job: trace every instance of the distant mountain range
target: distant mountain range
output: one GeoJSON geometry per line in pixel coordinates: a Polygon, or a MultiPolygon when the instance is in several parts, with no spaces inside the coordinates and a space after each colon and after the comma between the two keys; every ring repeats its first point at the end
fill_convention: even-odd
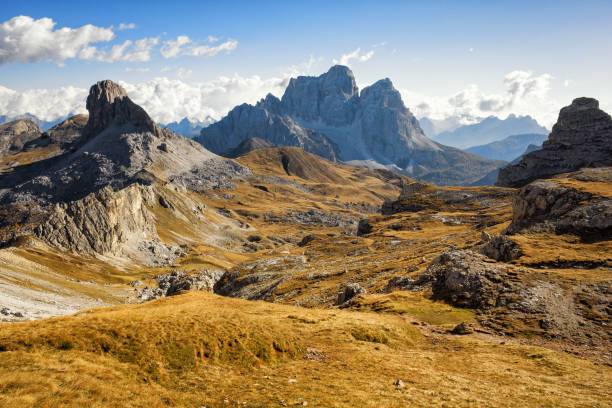
{"type": "Polygon", "coordinates": [[[194,119],[187,118],[183,118],[181,121],[177,121],[166,124],[159,124],[160,126],[165,127],[174,132],[182,135],[186,137],[193,138],[199,136],[201,129],[216,121],[212,117],[208,116],[205,120],[201,121],[194,119]]]}
{"type": "Polygon", "coordinates": [[[493,116],[488,117],[477,123],[473,124],[453,127],[459,122],[459,118],[450,118],[445,120],[449,123],[443,123],[426,118],[420,120],[421,125],[431,133],[426,133],[429,137],[438,142],[447,145],[463,149],[490,143],[501,140],[511,135],[528,134],[538,134],[547,135],[549,130],[538,124],[536,120],[529,116],[518,116],[511,114],[505,119],[501,119],[497,117],[493,116]],[[439,129],[445,126],[450,129],[436,133],[436,129],[439,129]]]}
{"type": "Polygon", "coordinates": [[[529,146],[535,146],[536,148],[540,148],[543,142],[547,139],[547,135],[534,133],[534,134],[528,133],[530,134],[521,134],[509,136],[501,140],[482,145],[471,147],[466,150],[475,154],[492,159],[508,161],[509,162],[515,159],[526,152],[529,146]]]}
{"type": "Polygon", "coordinates": [[[441,184],[470,184],[504,163],[484,158],[462,150],[437,143],[425,136],[417,120],[404,104],[399,93],[387,77],[359,91],[352,72],[348,67],[336,65],[330,68],[328,72],[317,77],[303,76],[291,79],[281,99],[270,94],[255,105],[243,104],[234,108],[222,120],[203,129],[197,140],[214,153],[229,155],[247,139],[257,138],[275,145],[296,146],[332,161],[340,161],[376,167],[380,166],[393,169],[409,176],[441,184]]]}
{"type": "Polygon", "coordinates": [[[0,124],[2,124],[19,119],[31,119],[43,132],[58,124],[62,122],[74,114],[70,114],[62,117],[59,117],[51,121],[45,121],[31,114],[27,113],[25,114],[16,116],[12,116],[0,115],[0,124]]]}
{"type": "MultiPolygon", "coordinates": [[[[159,123],[158,126],[165,127],[174,132],[190,138],[197,137],[200,133],[201,129],[209,125],[216,120],[209,116],[204,120],[200,121],[195,119],[187,118],[183,118],[182,120],[164,124],[159,123]]],[[[34,115],[26,113],[26,114],[15,116],[0,115],[0,125],[9,122],[19,119],[31,119],[42,131],[46,131],[65,120],[74,114],[71,114],[48,121],[40,119],[34,115]]]]}
{"type": "Polygon", "coordinates": [[[518,164],[524,156],[531,152],[541,149],[541,143],[537,145],[535,144],[529,144],[522,153],[510,161],[503,166],[490,172],[486,176],[470,185],[475,186],[496,185],[497,181],[500,170],[507,166],[512,166],[518,164]]]}

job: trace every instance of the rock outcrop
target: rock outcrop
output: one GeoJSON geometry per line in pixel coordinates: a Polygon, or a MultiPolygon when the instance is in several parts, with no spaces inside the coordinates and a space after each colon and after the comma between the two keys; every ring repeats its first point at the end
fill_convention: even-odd
{"type": "Polygon", "coordinates": [[[226,272],[219,270],[210,270],[206,269],[197,273],[189,274],[176,270],[168,274],[159,275],[154,278],[157,281],[158,287],[154,288],[145,287],[138,291],[137,299],[142,302],[148,301],[163,297],[177,295],[187,291],[193,290],[213,292],[216,284],[223,276],[226,272]]]}
{"type": "Polygon", "coordinates": [[[608,281],[590,285],[584,284],[568,288],[552,280],[545,274],[541,274],[508,264],[492,262],[482,255],[466,250],[448,250],[433,261],[424,273],[410,286],[419,289],[430,287],[434,297],[456,306],[470,308],[478,310],[477,318],[482,325],[504,333],[515,333],[519,326],[523,332],[529,332],[555,339],[563,338],[572,342],[583,343],[597,337],[604,339],[609,337],[609,330],[605,322],[609,319],[609,310],[610,298],[610,286],[608,281]],[[599,314],[607,317],[593,319],[592,305],[596,305],[599,314]]]}
{"type": "Polygon", "coordinates": [[[60,148],[57,155],[23,166],[17,166],[10,172],[0,176],[0,203],[6,206],[0,217],[0,226],[19,224],[4,240],[13,240],[19,236],[32,233],[54,247],[92,256],[109,256],[126,257],[144,264],[155,265],[166,264],[181,254],[177,248],[164,244],[158,237],[153,216],[146,207],[153,207],[159,195],[158,188],[169,183],[174,190],[191,190],[200,192],[216,188],[232,188],[232,179],[250,174],[250,170],[234,161],[222,159],[205,149],[198,143],[156,125],[142,108],[132,102],[122,87],[110,81],[102,81],[92,86],[87,100],[88,116],[76,116],[54,127],[32,143],[32,149],[52,144],[60,148]]]}
{"type": "Polygon", "coordinates": [[[527,229],[534,231],[548,231],[558,233],[571,233],[586,238],[594,238],[601,239],[612,235],[612,198],[608,195],[597,194],[574,188],[571,182],[572,179],[595,182],[612,182],[612,168],[600,168],[598,169],[586,169],[577,173],[568,174],[566,178],[535,181],[521,188],[515,196],[513,204],[513,217],[511,225],[507,228],[507,233],[512,234],[527,229]]]}
{"type": "Polygon", "coordinates": [[[0,158],[21,152],[24,147],[27,143],[40,137],[41,133],[41,129],[30,119],[20,119],[0,125],[0,158]]]}
{"type": "Polygon", "coordinates": [[[246,139],[228,153],[225,154],[226,157],[232,158],[236,158],[244,155],[256,150],[276,147],[276,145],[270,142],[260,139],[256,137],[246,139]]]}
{"type": "Polygon", "coordinates": [[[50,202],[63,202],[81,199],[88,194],[109,186],[116,190],[137,182],[147,184],[157,177],[171,178],[195,172],[206,179],[219,178],[231,178],[244,172],[243,167],[235,163],[225,166],[220,164],[227,162],[205,149],[198,143],[157,126],[142,108],[132,102],[120,86],[110,81],[102,81],[92,86],[87,101],[89,116],[81,137],[75,138],[67,153],[35,166],[14,169],[12,173],[0,178],[0,201],[36,201],[43,204],[50,202]]]}
{"type": "Polygon", "coordinates": [[[537,179],[550,177],[556,174],[575,171],[582,168],[612,166],[612,119],[609,114],[599,109],[599,104],[597,100],[590,98],[577,98],[568,106],[561,109],[557,123],[553,127],[548,139],[544,142],[541,150],[534,151],[523,156],[519,163],[500,169],[497,182],[499,186],[519,187],[537,179]]]}
{"type": "Polygon", "coordinates": [[[368,293],[366,292],[368,291],[357,283],[350,283],[343,288],[338,294],[336,304],[341,306],[345,305],[359,295],[368,293]]]}
{"type": "Polygon", "coordinates": [[[218,154],[233,155],[238,146],[243,146],[239,150],[244,154],[244,142],[249,139],[257,138],[275,145],[296,146],[332,161],[341,161],[366,167],[388,168],[406,175],[445,184],[461,184],[473,182],[505,163],[483,158],[464,151],[435,143],[424,135],[416,119],[404,105],[400,95],[389,79],[381,80],[359,92],[352,72],[345,66],[334,66],[326,73],[317,77],[302,76],[291,79],[281,100],[270,94],[254,106],[245,104],[236,107],[222,120],[203,129],[198,140],[208,149],[218,154]]]}
{"type": "Polygon", "coordinates": [[[159,238],[155,225],[155,217],[146,207],[154,204],[156,195],[152,187],[135,184],[118,191],[113,191],[110,187],[106,187],[81,199],[66,203],[58,203],[47,215],[45,221],[34,230],[36,236],[52,246],[81,255],[103,255],[122,256],[150,266],[166,265],[182,254],[180,248],[164,244],[159,238]]]}
{"type": "Polygon", "coordinates": [[[81,138],[84,128],[88,121],[88,115],[80,114],[71,117],[56,125],[41,134],[39,138],[27,143],[25,147],[27,149],[35,149],[50,146],[57,146],[62,153],[74,147],[77,139],[81,138]]]}

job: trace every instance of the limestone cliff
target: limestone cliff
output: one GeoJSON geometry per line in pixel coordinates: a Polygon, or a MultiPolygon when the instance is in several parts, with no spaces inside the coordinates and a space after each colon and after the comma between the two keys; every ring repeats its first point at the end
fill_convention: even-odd
{"type": "Polygon", "coordinates": [[[416,119],[404,104],[399,93],[387,77],[359,91],[352,72],[346,66],[334,66],[327,72],[317,77],[303,76],[291,79],[281,100],[270,94],[255,105],[244,104],[234,108],[222,120],[203,129],[198,141],[215,153],[226,155],[230,154],[247,139],[257,138],[275,145],[296,146],[332,161],[341,161],[366,167],[388,168],[406,175],[431,181],[441,184],[464,184],[474,182],[504,163],[487,159],[457,149],[438,144],[425,136],[416,119]]]}

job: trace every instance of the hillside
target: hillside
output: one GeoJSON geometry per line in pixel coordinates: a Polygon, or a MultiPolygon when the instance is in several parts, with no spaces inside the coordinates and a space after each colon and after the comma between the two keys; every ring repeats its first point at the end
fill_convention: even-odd
{"type": "Polygon", "coordinates": [[[126,306],[86,311],[74,316],[36,322],[0,326],[0,403],[10,407],[61,406],[202,407],[240,406],[267,407],[296,406],[339,406],[388,407],[441,405],[532,406],[558,406],[605,405],[610,395],[605,379],[611,376],[610,368],[554,351],[516,344],[510,339],[503,342],[491,341],[486,335],[465,337],[431,333],[424,327],[412,324],[407,315],[312,309],[230,299],[199,292],[184,295],[136,306],[126,306]],[[402,379],[401,387],[393,384],[402,379]]]}

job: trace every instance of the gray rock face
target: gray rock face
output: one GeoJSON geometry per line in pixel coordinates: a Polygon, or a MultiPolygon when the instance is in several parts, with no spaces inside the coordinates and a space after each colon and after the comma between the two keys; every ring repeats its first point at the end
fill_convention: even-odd
{"type": "Polygon", "coordinates": [[[600,167],[612,165],[612,118],[605,112],[599,109],[599,104],[597,100],[590,98],[577,98],[568,106],[561,109],[557,123],[553,127],[548,139],[543,144],[543,148],[524,155],[519,163],[500,169],[497,184],[501,186],[520,187],[536,179],[549,177],[556,174],[575,171],[587,167],[600,167]]]}
{"type": "Polygon", "coordinates": [[[106,255],[123,256],[151,266],[158,266],[168,264],[182,254],[179,248],[164,244],[159,238],[154,221],[154,217],[146,207],[154,204],[156,196],[152,188],[135,184],[115,192],[110,187],[106,187],[81,199],[67,203],[58,203],[46,216],[45,220],[34,231],[35,235],[52,246],[83,255],[106,255]]]}
{"type": "MultiPolygon", "coordinates": [[[[503,235],[498,235],[490,238],[486,244],[481,249],[481,253],[489,258],[504,262],[508,262],[519,258],[522,254],[519,246],[509,238],[503,235]]],[[[484,231],[483,235],[487,233],[484,231]]]]}
{"type": "Polygon", "coordinates": [[[289,116],[278,115],[275,105],[279,100],[273,96],[269,94],[266,99],[261,101],[255,106],[245,104],[237,106],[222,120],[202,130],[201,136],[196,139],[208,149],[216,153],[228,156],[233,155],[233,151],[247,139],[257,138],[276,145],[296,146],[332,161],[337,160],[336,153],[337,147],[323,134],[315,130],[301,127],[289,116]]]}
{"type": "Polygon", "coordinates": [[[119,189],[136,182],[147,184],[156,176],[171,178],[195,170],[208,174],[207,167],[215,167],[215,172],[225,167],[226,173],[220,172],[219,177],[230,178],[239,174],[241,166],[215,166],[224,161],[205,149],[198,143],[157,126],[143,109],[133,103],[120,86],[109,81],[101,81],[92,87],[87,102],[89,116],[81,138],[74,140],[68,153],[32,166],[23,166],[16,169],[10,174],[0,177],[0,201],[24,202],[35,201],[40,203],[73,201],[80,199],[107,186],[119,189]]]}
{"type": "Polygon", "coordinates": [[[291,80],[281,100],[269,94],[254,106],[245,104],[236,107],[222,120],[203,129],[198,141],[215,153],[227,155],[248,139],[257,138],[275,145],[296,146],[332,161],[343,161],[355,165],[389,167],[409,176],[421,178],[443,184],[464,184],[477,180],[504,163],[478,157],[470,153],[437,144],[424,135],[416,119],[404,105],[400,95],[389,79],[383,79],[359,92],[352,73],[347,67],[335,66],[319,77],[300,76],[291,80]]]}
{"type": "Polygon", "coordinates": [[[142,131],[146,131],[157,134],[161,134],[161,130],[141,107],[133,103],[129,98],[125,90],[117,84],[109,80],[105,80],[97,83],[91,87],[86,103],[86,107],[89,113],[89,119],[85,129],[85,133],[91,135],[95,135],[112,126],[121,126],[127,124],[131,124],[135,128],[142,131]]]}
{"type": "Polygon", "coordinates": [[[0,125],[0,158],[21,152],[24,147],[27,143],[40,137],[41,131],[39,127],[30,119],[20,119],[0,125]]]}
{"type": "MultiPolygon", "coordinates": [[[[577,190],[558,182],[554,180],[539,180],[522,187],[516,194],[513,204],[513,221],[506,232],[513,233],[527,229],[537,231],[550,231],[560,233],[572,233],[587,238],[604,238],[612,235],[612,200],[608,197],[597,197],[590,193],[577,190]]],[[[568,177],[589,181],[603,181],[612,182],[612,168],[602,168],[568,175],[568,177]]]]}
{"type": "Polygon", "coordinates": [[[353,74],[348,67],[336,65],[332,67],[327,73],[316,78],[303,76],[291,79],[281,100],[282,110],[289,115],[308,121],[321,121],[328,125],[337,126],[349,125],[354,121],[359,102],[358,90],[353,74]]]}
{"type": "Polygon", "coordinates": [[[367,293],[367,290],[359,285],[358,283],[352,283],[347,285],[338,293],[338,297],[336,303],[338,305],[344,305],[349,302],[358,295],[367,293]]]}
{"type": "Polygon", "coordinates": [[[88,120],[88,116],[80,114],[73,116],[45,131],[39,138],[28,143],[24,147],[27,149],[35,149],[50,146],[54,146],[58,147],[61,154],[73,147],[75,143],[81,136],[84,128],[88,120]]]}
{"type": "Polygon", "coordinates": [[[209,270],[205,269],[198,273],[190,274],[175,270],[168,274],[159,275],[155,277],[158,284],[158,288],[152,288],[146,287],[139,291],[137,297],[141,302],[148,301],[163,297],[177,295],[192,290],[213,292],[214,286],[223,276],[226,272],[219,270],[209,270]]]}
{"type": "MultiPolygon", "coordinates": [[[[143,109],[133,103],[120,86],[109,81],[101,81],[92,87],[87,102],[89,117],[74,117],[45,132],[48,141],[61,147],[61,154],[27,165],[15,167],[11,173],[0,175],[0,203],[7,210],[0,215],[0,225],[20,225],[5,240],[32,233],[53,246],[83,254],[126,257],[148,265],[166,264],[180,255],[180,251],[161,242],[155,228],[154,218],[145,207],[156,202],[155,185],[168,182],[195,191],[232,187],[231,179],[249,174],[250,170],[235,162],[222,159],[205,149],[198,143],[157,126],[143,109]]],[[[44,146],[45,138],[41,137],[35,141],[37,147],[44,146]]]]}

